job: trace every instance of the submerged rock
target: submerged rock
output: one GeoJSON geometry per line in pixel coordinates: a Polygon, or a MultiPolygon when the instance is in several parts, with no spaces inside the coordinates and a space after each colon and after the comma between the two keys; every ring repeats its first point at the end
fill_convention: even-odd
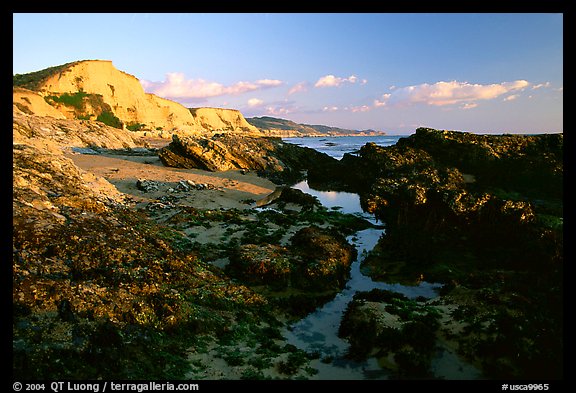
{"type": "Polygon", "coordinates": [[[348,355],[353,358],[362,360],[370,356],[375,356],[381,359],[387,359],[384,364],[400,378],[414,378],[431,377],[431,361],[437,345],[437,331],[440,326],[438,319],[440,315],[437,309],[422,302],[411,300],[400,294],[383,290],[375,289],[369,292],[359,292],[354,296],[354,300],[348,305],[339,328],[339,336],[348,340],[351,344],[348,355]]]}

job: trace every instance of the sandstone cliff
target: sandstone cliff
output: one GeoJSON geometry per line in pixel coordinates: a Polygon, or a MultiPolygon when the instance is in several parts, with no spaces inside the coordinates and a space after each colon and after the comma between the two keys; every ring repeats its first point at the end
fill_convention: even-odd
{"type": "Polygon", "coordinates": [[[241,113],[240,111],[232,109],[212,108],[191,108],[190,111],[192,115],[201,127],[205,129],[217,132],[238,132],[256,134],[260,134],[259,129],[248,122],[241,113]]]}
{"type": "Polygon", "coordinates": [[[201,108],[189,109],[176,102],[145,92],[139,80],[134,76],[116,69],[111,61],[99,60],[87,60],[70,63],[29,74],[14,76],[14,105],[24,113],[61,118],[94,120],[117,119],[116,125],[126,127],[131,130],[149,131],[169,137],[175,132],[183,134],[201,134],[217,132],[238,132],[259,133],[258,129],[247,122],[239,111],[235,110],[212,108],[201,108]]]}
{"type": "Polygon", "coordinates": [[[41,95],[33,91],[23,88],[15,87],[13,90],[13,112],[19,113],[34,114],[40,116],[49,116],[58,119],[65,119],[66,117],[63,113],[47,103],[41,95]]]}

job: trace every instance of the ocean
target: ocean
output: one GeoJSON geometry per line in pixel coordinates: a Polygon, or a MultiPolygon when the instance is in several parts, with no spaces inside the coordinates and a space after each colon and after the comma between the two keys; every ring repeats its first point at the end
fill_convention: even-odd
{"type": "Polygon", "coordinates": [[[306,137],[282,138],[283,141],[294,144],[315,149],[316,150],[327,154],[339,160],[343,157],[345,153],[352,153],[359,150],[364,145],[370,141],[382,146],[389,146],[394,145],[400,138],[408,136],[406,135],[384,135],[382,136],[351,136],[329,137],[306,137]]]}

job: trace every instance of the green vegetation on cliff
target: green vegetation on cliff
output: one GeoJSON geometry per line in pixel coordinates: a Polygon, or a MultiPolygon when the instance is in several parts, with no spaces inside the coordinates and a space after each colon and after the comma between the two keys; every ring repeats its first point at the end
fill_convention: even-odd
{"type": "Polygon", "coordinates": [[[63,72],[67,69],[76,64],[80,61],[76,61],[60,65],[51,67],[38,71],[25,74],[17,74],[13,75],[13,86],[17,86],[27,88],[27,89],[36,91],[45,79],[53,75],[63,72]]]}

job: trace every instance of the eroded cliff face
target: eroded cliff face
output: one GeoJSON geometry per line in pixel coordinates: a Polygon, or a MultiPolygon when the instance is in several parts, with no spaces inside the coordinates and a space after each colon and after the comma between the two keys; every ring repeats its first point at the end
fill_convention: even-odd
{"type": "Polygon", "coordinates": [[[131,130],[139,130],[170,137],[172,133],[189,134],[202,134],[220,132],[260,133],[258,129],[248,123],[240,112],[236,110],[213,108],[201,108],[189,109],[178,103],[146,92],[138,79],[134,76],[116,69],[110,60],[88,60],[71,63],[48,70],[40,71],[34,76],[35,80],[14,88],[14,104],[20,112],[58,118],[100,120],[101,114],[118,117],[118,126],[124,126],[131,130]]]}
{"type": "Polygon", "coordinates": [[[240,111],[233,109],[211,108],[191,108],[190,111],[192,115],[202,128],[212,130],[218,132],[236,132],[256,134],[260,134],[260,130],[256,127],[248,123],[240,111]]]}
{"type": "MultiPolygon", "coordinates": [[[[199,127],[187,108],[175,102],[163,99],[152,94],[146,93],[137,78],[115,68],[111,61],[97,60],[91,60],[72,63],[66,68],[43,79],[37,88],[38,93],[45,97],[67,93],[72,95],[81,92],[100,95],[103,102],[109,105],[112,113],[126,125],[137,124],[143,124],[148,128],[153,130],[157,129],[170,130],[178,129],[188,132],[199,132],[203,130],[199,127]]],[[[64,105],[55,105],[63,113],[69,112],[64,105]]],[[[87,108],[85,115],[89,116],[91,108],[87,108]]]]}

